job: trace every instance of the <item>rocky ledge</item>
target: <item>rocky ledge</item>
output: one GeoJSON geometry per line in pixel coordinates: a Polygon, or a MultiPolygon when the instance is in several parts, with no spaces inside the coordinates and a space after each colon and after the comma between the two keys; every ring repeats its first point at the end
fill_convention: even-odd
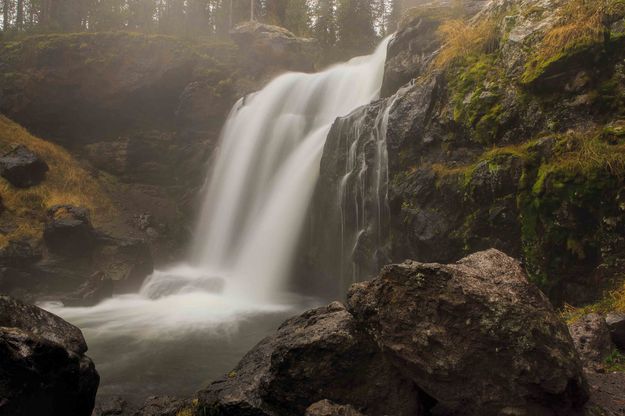
{"type": "Polygon", "coordinates": [[[495,249],[472,254],[454,265],[427,264],[410,261],[385,267],[377,278],[351,286],[346,306],[338,302],[306,312],[285,322],[276,333],[263,340],[245,356],[234,370],[199,393],[198,400],[193,409],[198,414],[268,416],[290,414],[331,415],[424,415],[428,414],[459,415],[571,415],[580,412],[588,398],[588,388],[581,361],[565,324],[542,292],[530,282],[517,261],[495,249]]]}

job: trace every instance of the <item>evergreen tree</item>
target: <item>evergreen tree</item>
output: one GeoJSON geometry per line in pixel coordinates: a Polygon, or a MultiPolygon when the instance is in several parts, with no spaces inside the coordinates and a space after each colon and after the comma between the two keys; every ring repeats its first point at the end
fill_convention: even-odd
{"type": "Polygon", "coordinates": [[[374,15],[371,1],[367,0],[339,0],[337,15],[338,37],[337,45],[340,49],[350,54],[364,54],[370,52],[377,40],[376,34],[374,28],[374,15]]]}

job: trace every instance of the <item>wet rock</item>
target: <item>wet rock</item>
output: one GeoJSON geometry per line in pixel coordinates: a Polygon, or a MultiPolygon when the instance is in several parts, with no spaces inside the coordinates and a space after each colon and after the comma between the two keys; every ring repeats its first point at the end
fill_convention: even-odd
{"type": "Polygon", "coordinates": [[[357,322],[361,323],[398,368],[444,408],[463,414],[552,414],[569,415],[587,400],[587,388],[580,361],[566,327],[542,292],[528,281],[518,262],[495,249],[470,255],[453,265],[425,264],[411,261],[385,267],[377,279],[353,285],[348,296],[348,308],[357,322]]]}
{"type": "Polygon", "coordinates": [[[610,332],[611,338],[615,345],[620,349],[625,350],[625,314],[621,313],[613,312],[607,314],[605,320],[610,332]]]}
{"type": "Polygon", "coordinates": [[[145,240],[137,239],[126,239],[106,238],[100,240],[102,247],[95,256],[95,266],[104,273],[107,278],[112,280],[114,292],[118,294],[131,293],[138,291],[146,277],[154,271],[154,264],[152,255],[148,244],[145,240]]]}
{"type": "Polygon", "coordinates": [[[123,398],[119,397],[109,397],[111,398],[99,399],[97,400],[93,411],[92,416],[123,416],[128,407],[128,404],[123,398]]]}
{"type": "Polygon", "coordinates": [[[7,297],[1,296],[0,304],[0,415],[7,416],[57,416],[66,415],[87,416],[91,415],[99,382],[99,376],[91,360],[83,354],[87,348],[80,330],[59,318],[34,306],[21,303],[7,297]]]}
{"type": "Polygon", "coordinates": [[[384,97],[392,95],[402,86],[425,71],[431,63],[441,45],[440,37],[436,32],[442,21],[441,17],[436,15],[435,9],[429,14],[427,8],[423,7],[422,11],[403,25],[392,38],[388,46],[383,82],[380,94],[384,97]]]}
{"type": "Polygon", "coordinates": [[[350,405],[340,405],[332,402],[328,400],[323,400],[313,404],[309,407],[306,410],[305,416],[364,416],[350,405]]]}
{"type": "Polygon", "coordinates": [[[76,292],[68,295],[62,299],[63,304],[67,306],[92,306],[97,304],[104,300],[113,296],[113,283],[111,279],[107,277],[103,272],[97,272],[90,276],[88,280],[80,286],[76,292]]]}
{"type": "Polygon", "coordinates": [[[14,327],[33,334],[39,337],[60,345],[72,352],[78,354],[82,354],[87,351],[87,346],[81,331],[76,327],[68,323],[55,315],[35,306],[18,301],[7,296],[0,296],[0,327],[14,327]]]}
{"type": "Polygon", "coordinates": [[[38,184],[44,180],[46,172],[50,169],[47,164],[33,152],[23,145],[20,145],[15,148],[0,158],[0,175],[10,182],[14,186],[20,188],[27,188],[38,184]]]}
{"type": "Polygon", "coordinates": [[[134,416],[179,416],[185,409],[189,409],[191,405],[188,401],[167,396],[161,397],[157,396],[153,396],[148,398],[140,409],[134,413],[134,416]]]}
{"type": "Polygon", "coordinates": [[[576,348],[580,356],[587,364],[596,363],[600,363],[613,351],[613,346],[610,335],[610,331],[605,320],[601,315],[592,313],[584,316],[577,321],[569,325],[569,331],[573,339],[576,348]]]}
{"type": "Polygon", "coordinates": [[[422,414],[420,394],[414,384],[404,378],[391,366],[368,338],[356,328],[354,319],[341,303],[335,302],[328,306],[309,311],[282,324],[276,333],[263,340],[243,358],[234,370],[199,393],[199,408],[206,413],[219,416],[303,414],[310,405],[320,400],[326,399],[341,403],[349,403],[371,416],[388,414],[412,416],[422,414]]]}
{"type": "Polygon", "coordinates": [[[282,27],[260,23],[255,21],[249,21],[236,26],[230,33],[231,38],[241,49],[247,53],[256,64],[260,63],[266,66],[274,66],[296,71],[310,71],[314,70],[315,57],[318,52],[318,44],[316,40],[307,38],[298,38],[293,33],[282,27]]]}
{"type": "Polygon", "coordinates": [[[87,209],[70,205],[59,205],[49,208],[43,237],[49,252],[67,257],[76,257],[90,254],[96,244],[96,234],[92,226],[87,209]]]}

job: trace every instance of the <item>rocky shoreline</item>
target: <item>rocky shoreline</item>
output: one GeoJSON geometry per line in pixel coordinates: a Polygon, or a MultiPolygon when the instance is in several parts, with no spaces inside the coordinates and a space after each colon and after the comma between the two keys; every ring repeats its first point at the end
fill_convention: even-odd
{"type": "MultiPolygon", "coordinates": [[[[496,250],[475,253],[451,265],[408,262],[384,267],[377,278],[351,286],[346,303],[335,302],[291,318],[244,356],[233,370],[190,398],[151,397],[137,410],[119,398],[97,403],[93,415],[134,415],[138,416],[193,415],[229,416],[330,415],[619,415],[624,407],[617,393],[624,378],[606,368],[606,359],[622,345],[623,315],[611,315],[607,321],[599,315],[588,315],[568,327],[538,287],[530,283],[518,262],[496,250]]],[[[99,378],[90,359],[84,355],[87,348],[79,329],[40,309],[2,296],[1,303],[3,363],[0,375],[0,395],[5,398],[0,406],[1,415],[30,415],[35,406],[47,406],[37,414],[62,414],[91,415],[99,378]]]]}

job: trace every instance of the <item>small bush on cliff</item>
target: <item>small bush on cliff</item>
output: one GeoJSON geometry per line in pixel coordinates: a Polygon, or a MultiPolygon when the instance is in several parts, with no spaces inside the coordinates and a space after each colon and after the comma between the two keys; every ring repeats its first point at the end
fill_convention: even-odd
{"type": "Polygon", "coordinates": [[[9,222],[8,226],[2,227],[9,231],[0,234],[0,246],[5,245],[9,240],[32,239],[39,239],[43,230],[43,222],[48,208],[60,204],[69,204],[88,208],[92,213],[95,224],[109,216],[113,205],[100,185],[67,151],[56,145],[33,136],[24,129],[5,117],[0,115],[0,151],[4,153],[17,145],[24,145],[44,159],[50,168],[45,180],[39,185],[24,189],[15,188],[4,179],[0,179],[0,194],[2,198],[2,204],[7,211],[0,217],[5,224],[9,222]]]}

